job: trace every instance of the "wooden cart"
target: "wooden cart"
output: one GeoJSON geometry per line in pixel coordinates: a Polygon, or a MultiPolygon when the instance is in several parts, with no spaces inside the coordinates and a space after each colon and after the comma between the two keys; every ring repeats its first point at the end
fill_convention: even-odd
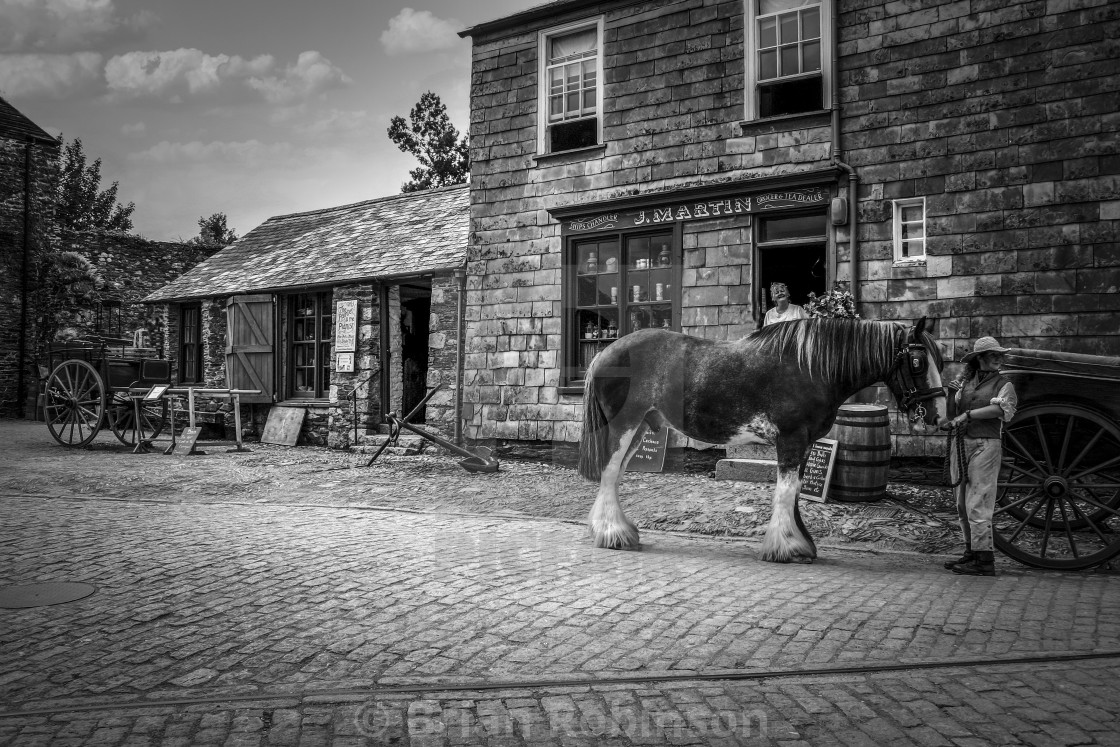
{"type": "Polygon", "coordinates": [[[1004,554],[1034,567],[1071,570],[1094,567],[1120,555],[1120,358],[1013,348],[1007,355],[1001,370],[1015,385],[1019,400],[1019,410],[1002,435],[1004,463],[999,482],[993,527],[995,546],[1004,554]]]}
{"type": "Polygon", "coordinates": [[[130,347],[128,341],[109,338],[90,338],[51,346],[48,351],[48,370],[43,389],[43,414],[52,436],[62,445],[74,447],[88,445],[104,426],[108,426],[122,443],[135,446],[138,442],[154,438],[168,425],[167,404],[164,398],[143,402],[137,408],[132,396],[157,384],[168,385],[171,379],[171,362],[158,357],[155,349],[130,347]]]}

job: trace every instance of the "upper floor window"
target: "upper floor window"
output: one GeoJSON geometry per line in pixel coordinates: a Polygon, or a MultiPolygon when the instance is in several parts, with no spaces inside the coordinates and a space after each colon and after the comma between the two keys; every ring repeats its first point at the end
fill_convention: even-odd
{"type": "Polygon", "coordinates": [[[893,228],[894,262],[924,260],[926,255],[925,207],[925,197],[896,200],[893,203],[893,228]]]}
{"type": "Polygon", "coordinates": [[[817,0],[746,0],[749,20],[747,79],[748,84],[747,119],[753,119],[816,111],[828,108],[831,104],[830,86],[831,70],[831,5],[817,0]]]}
{"type": "Polygon", "coordinates": [[[602,19],[542,32],[540,38],[541,80],[538,154],[553,153],[597,145],[601,142],[602,76],[602,19]]]}

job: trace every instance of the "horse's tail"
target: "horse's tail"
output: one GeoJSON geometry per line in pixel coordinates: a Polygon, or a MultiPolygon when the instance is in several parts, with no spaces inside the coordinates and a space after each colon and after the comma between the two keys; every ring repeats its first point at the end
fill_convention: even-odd
{"type": "Polygon", "coordinates": [[[583,424],[579,452],[579,473],[587,479],[597,481],[601,479],[602,470],[607,460],[607,450],[609,431],[607,419],[595,394],[594,364],[587,371],[585,384],[583,424]]]}

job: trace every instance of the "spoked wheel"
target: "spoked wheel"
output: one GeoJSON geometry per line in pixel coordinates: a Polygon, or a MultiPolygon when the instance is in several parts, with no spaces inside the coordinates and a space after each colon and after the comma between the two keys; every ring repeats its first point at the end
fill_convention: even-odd
{"type": "Polygon", "coordinates": [[[108,422],[113,432],[122,443],[134,447],[138,440],[151,440],[158,436],[166,426],[168,407],[166,401],[162,399],[157,402],[140,402],[140,419],[137,421],[135,408],[132,400],[127,393],[114,393],[108,409],[108,422]]]}
{"type": "Polygon", "coordinates": [[[106,390],[101,376],[91,364],[82,360],[69,360],[57,365],[48,378],[45,391],[45,418],[52,436],[63,446],[84,446],[95,438],[102,424],[106,407],[106,390]]]}
{"type": "Polygon", "coordinates": [[[1003,434],[1003,468],[999,479],[993,527],[995,545],[1005,554],[1025,564],[1043,568],[1072,570],[1092,567],[1120,554],[1120,429],[1112,421],[1087,408],[1075,405],[1056,404],[1027,407],[1019,412],[1003,434]]]}

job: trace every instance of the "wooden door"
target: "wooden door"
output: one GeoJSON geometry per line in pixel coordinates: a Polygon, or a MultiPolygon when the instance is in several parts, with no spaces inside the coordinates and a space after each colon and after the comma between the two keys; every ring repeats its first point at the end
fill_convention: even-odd
{"type": "Polygon", "coordinates": [[[227,302],[227,333],[226,360],[227,384],[230,389],[250,389],[261,390],[259,395],[241,395],[240,400],[244,403],[265,403],[275,401],[275,341],[276,319],[275,302],[271,295],[232,296],[227,302]]]}

